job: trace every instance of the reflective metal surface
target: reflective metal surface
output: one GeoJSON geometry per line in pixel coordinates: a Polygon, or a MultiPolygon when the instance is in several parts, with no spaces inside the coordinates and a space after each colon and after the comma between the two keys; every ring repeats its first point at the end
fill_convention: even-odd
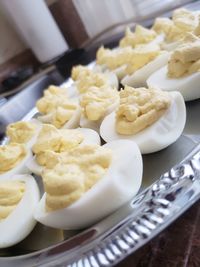
{"type": "MultiPolygon", "coordinates": [[[[144,166],[144,173],[142,186],[139,194],[128,203],[120,208],[115,212],[92,227],[81,232],[56,230],[38,224],[31,234],[23,241],[11,248],[0,250],[0,266],[6,267],[45,266],[97,267],[104,266],[113,266],[131,253],[132,253],[142,246],[164,229],[194,203],[200,196],[200,130],[198,114],[200,114],[200,100],[190,102],[186,104],[188,116],[185,129],[182,136],[173,144],[169,147],[159,152],[143,156],[144,166]]],[[[36,99],[40,97],[43,89],[54,81],[47,76],[37,81],[22,92],[22,95],[17,95],[0,108],[0,117],[1,133],[4,133],[5,127],[10,122],[23,118],[27,120],[34,116],[36,110],[32,109],[27,115],[27,113],[34,105],[36,99]]]]}

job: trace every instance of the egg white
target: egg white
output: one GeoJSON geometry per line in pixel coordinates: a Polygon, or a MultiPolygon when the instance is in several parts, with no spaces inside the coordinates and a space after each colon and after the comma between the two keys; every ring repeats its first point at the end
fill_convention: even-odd
{"type": "Polygon", "coordinates": [[[170,54],[171,53],[165,52],[164,53],[160,55],[141,68],[136,71],[132,74],[131,75],[127,75],[122,79],[121,83],[124,85],[128,85],[134,87],[144,87],[146,86],[146,82],[149,76],[156,71],[167,64],[170,54]]]}
{"type": "Polygon", "coordinates": [[[167,66],[165,66],[151,75],[148,79],[147,82],[148,87],[159,88],[162,90],[169,91],[179,91],[183,96],[185,101],[195,100],[196,99],[200,98],[200,92],[199,88],[200,82],[200,72],[197,72],[187,76],[179,78],[168,78],[167,74],[168,70],[167,71],[167,66]]]}
{"type": "Polygon", "coordinates": [[[36,127],[36,128],[35,132],[33,136],[25,145],[27,148],[27,149],[31,149],[32,147],[35,143],[39,133],[42,127],[42,123],[36,119],[31,119],[30,122],[34,124],[36,127]]]}
{"type": "Polygon", "coordinates": [[[105,115],[100,119],[96,121],[92,121],[88,119],[83,115],[81,116],[80,121],[80,125],[81,127],[93,129],[95,131],[99,133],[99,129],[102,122],[105,117],[112,112],[117,109],[118,105],[119,105],[119,101],[117,101],[115,102],[109,106],[105,113],[105,115]]]}
{"type": "MultiPolygon", "coordinates": [[[[76,128],[78,127],[80,122],[81,110],[80,106],[77,106],[77,107],[69,121],[68,121],[60,128],[65,129],[63,128],[67,129],[71,129],[76,128]]],[[[50,123],[51,125],[53,118],[53,113],[48,113],[50,114],[42,115],[38,116],[37,119],[42,122],[45,123],[50,123]]]]}
{"type": "Polygon", "coordinates": [[[28,170],[27,164],[31,159],[32,161],[33,156],[31,151],[30,149],[26,149],[26,156],[12,169],[6,172],[0,174],[0,180],[9,178],[10,177],[17,174],[25,174],[30,173],[29,168],[28,170]]]}
{"type": "Polygon", "coordinates": [[[168,42],[170,43],[165,42],[161,44],[162,49],[167,51],[170,52],[175,50],[181,43],[180,41],[175,41],[173,42],[168,42]]]}
{"type": "Polygon", "coordinates": [[[155,152],[165,148],[176,141],[179,137],[183,131],[186,120],[186,110],[184,100],[182,96],[179,92],[169,92],[172,99],[171,105],[161,118],[154,123],[150,126],[138,133],[133,135],[124,135],[118,134],[115,130],[115,112],[112,113],[105,118],[102,123],[100,127],[100,134],[103,139],[107,142],[114,140],[123,139],[132,140],[136,142],[140,149],[142,154],[145,154],[155,152]]]}
{"type": "MultiPolygon", "coordinates": [[[[96,144],[100,145],[101,142],[99,134],[95,131],[91,129],[83,128],[78,128],[78,129],[82,134],[84,138],[83,142],[79,145],[92,144],[96,144]]],[[[35,157],[32,157],[27,163],[26,165],[30,172],[31,172],[39,176],[41,176],[43,168],[43,167],[36,162],[35,157]]]]}
{"type": "Polygon", "coordinates": [[[45,207],[46,193],[44,194],[35,211],[34,215],[35,219],[42,223],[42,224],[56,228],[67,229],[79,229],[87,227],[97,222],[117,209],[131,199],[138,191],[141,185],[143,164],[142,163],[142,158],[138,147],[134,142],[126,140],[119,140],[103,145],[106,147],[111,149],[113,153],[113,156],[111,164],[103,178],[99,181],[78,200],[66,208],[51,212],[46,212],[45,207]]]}
{"type": "Polygon", "coordinates": [[[16,244],[24,239],[33,229],[36,223],[36,221],[33,217],[34,210],[40,199],[40,195],[38,186],[35,180],[32,176],[28,175],[18,175],[7,178],[1,179],[1,181],[5,180],[9,181],[16,180],[25,181],[26,189],[23,196],[21,200],[16,207],[11,213],[8,217],[0,221],[0,248],[4,248],[9,247],[16,244]]]}

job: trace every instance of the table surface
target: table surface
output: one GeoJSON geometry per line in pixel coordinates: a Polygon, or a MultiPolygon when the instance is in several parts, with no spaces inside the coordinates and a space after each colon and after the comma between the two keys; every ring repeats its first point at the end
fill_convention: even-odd
{"type": "Polygon", "coordinates": [[[200,267],[200,201],[195,204],[177,220],[166,229],[157,236],[150,242],[136,252],[132,254],[126,258],[116,266],[119,267],[185,267],[200,267]]]}

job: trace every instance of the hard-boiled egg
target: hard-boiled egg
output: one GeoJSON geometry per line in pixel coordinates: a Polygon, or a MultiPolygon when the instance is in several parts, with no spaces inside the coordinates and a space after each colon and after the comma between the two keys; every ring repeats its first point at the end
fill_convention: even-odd
{"type": "Polygon", "coordinates": [[[114,102],[116,103],[111,104],[107,110],[102,118],[96,121],[93,121],[88,119],[84,116],[82,114],[80,121],[80,126],[83,127],[92,129],[97,132],[99,133],[99,129],[103,119],[105,119],[103,118],[112,112],[117,109],[119,103],[118,102],[114,102]]]}
{"type": "MultiPolygon", "coordinates": [[[[18,175],[14,176],[7,178],[0,179],[0,191],[1,189],[1,182],[10,182],[19,181],[25,184],[25,190],[21,199],[14,209],[11,212],[8,216],[0,220],[0,248],[4,248],[9,247],[16,244],[24,239],[33,229],[37,221],[33,217],[33,213],[37,204],[38,204],[40,197],[38,186],[35,180],[32,176],[28,175],[18,175]]],[[[11,206],[5,207],[4,203],[9,194],[7,196],[0,198],[0,209],[3,213],[5,210],[5,208],[9,208],[11,206]]],[[[12,207],[12,198],[10,204],[12,207]]],[[[5,190],[5,185],[3,189],[5,190]]]]}
{"type": "Polygon", "coordinates": [[[78,66],[73,67],[72,72],[72,79],[74,79],[74,84],[73,82],[70,88],[72,93],[73,98],[74,97],[78,97],[82,94],[87,92],[87,89],[93,86],[98,87],[106,86],[110,86],[117,89],[118,87],[118,79],[116,75],[112,72],[106,69],[103,72],[103,69],[96,66],[93,66],[93,68],[80,65],[78,66]]]}
{"type": "Polygon", "coordinates": [[[6,145],[0,146],[0,161],[2,161],[0,164],[0,180],[5,179],[17,174],[24,174],[29,173],[29,170],[26,165],[28,161],[29,161],[33,158],[31,150],[26,148],[24,145],[15,143],[14,143],[6,145]],[[15,153],[16,149],[18,151],[15,153]]]}
{"type": "Polygon", "coordinates": [[[184,100],[182,96],[179,92],[170,92],[171,102],[170,106],[165,112],[158,120],[148,127],[141,131],[135,134],[131,135],[126,135],[118,134],[115,128],[116,116],[115,112],[112,113],[105,118],[102,123],[100,127],[100,134],[103,139],[107,142],[114,140],[123,139],[132,140],[136,142],[140,149],[142,154],[152,153],[160,150],[168,146],[177,140],[183,131],[186,119],[186,110],[184,100]]]}
{"type": "Polygon", "coordinates": [[[87,191],[77,200],[66,208],[53,211],[47,212],[45,208],[46,196],[46,192],[43,196],[34,214],[36,220],[48,226],[64,229],[81,229],[97,222],[117,209],[133,197],[138,191],[140,187],[142,179],[142,160],[140,152],[137,146],[134,142],[126,140],[118,140],[104,145],[104,147],[110,149],[112,152],[112,161],[105,174],[94,186],[87,191]]]}
{"type": "Polygon", "coordinates": [[[146,82],[149,76],[156,71],[167,64],[169,57],[169,53],[167,52],[163,52],[163,53],[147,64],[133,73],[132,75],[127,75],[123,78],[121,82],[123,85],[127,85],[131,86],[136,87],[146,86],[146,82]]]}
{"type": "Polygon", "coordinates": [[[187,101],[188,101],[200,98],[200,92],[199,88],[200,80],[200,74],[199,72],[193,73],[193,74],[178,78],[169,78],[167,74],[168,70],[166,66],[159,70],[154,73],[148,78],[147,83],[149,87],[159,88],[166,91],[179,91],[183,96],[186,102],[187,101]]]}
{"type": "Polygon", "coordinates": [[[20,121],[12,123],[7,126],[7,130],[6,133],[8,137],[8,141],[9,143],[11,142],[23,144],[28,148],[26,149],[31,149],[37,138],[39,131],[41,130],[42,124],[41,122],[35,119],[31,119],[30,121],[20,121]]]}
{"type": "Polygon", "coordinates": [[[116,90],[111,87],[105,86],[104,86],[99,88],[97,87],[92,87],[88,88],[88,92],[87,92],[81,96],[80,101],[80,105],[82,109],[82,115],[80,121],[80,126],[93,129],[98,132],[99,131],[99,127],[104,117],[109,114],[117,108],[119,104],[119,91],[116,90]]]}
{"type": "Polygon", "coordinates": [[[42,122],[45,123],[50,123],[56,126],[60,126],[58,128],[63,128],[69,129],[76,128],[79,126],[81,113],[81,109],[79,105],[77,104],[76,108],[73,112],[71,116],[68,121],[68,114],[66,118],[65,115],[66,114],[62,114],[64,110],[59,110],[63,107],[59,107],[54,111],[50,113],[45,115],[41,115],[37,116],[37,119],[42,122]]]}
{"type": "MultiPolygon", "coordinates": [[[[99,134],[95,131],[91,129],[83,128],[79,128],[75,130],[77,130],[82,134],[84,139],[83,140],[80,145],[91,144],[95,144],[100,145],[101,141],[100,140],[99,134]]],[[[36,161],[35,157],[32,157],[27,163],[27,167],[29,170],[31,172],[39,176],[41,176],[42,170],[43,170],[43,166],[39,165],[36,161]]]]}

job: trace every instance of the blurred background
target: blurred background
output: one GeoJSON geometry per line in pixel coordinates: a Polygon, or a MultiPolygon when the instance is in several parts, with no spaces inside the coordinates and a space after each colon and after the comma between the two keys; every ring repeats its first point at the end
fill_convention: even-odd
{"type": "Polygon", "coordinates": [[[193,1],[181,0],[142,0],[78,0],[0,0],[0,32],[1,36],[0,49],[0,82],[1,84],[0,91],[16,86],[11,84],[7,83],[7,78],[19,77],[21,75],[17,85],[24,80],[28,78],[36,72],[43,66],[47,66],[51,62],[65,53],[70,49],[84,47],[89,43],[103,36],[114,34],[125,29],[126,25],[135,22],[144,20],[150,18],[184,4],[193,1]]]}

